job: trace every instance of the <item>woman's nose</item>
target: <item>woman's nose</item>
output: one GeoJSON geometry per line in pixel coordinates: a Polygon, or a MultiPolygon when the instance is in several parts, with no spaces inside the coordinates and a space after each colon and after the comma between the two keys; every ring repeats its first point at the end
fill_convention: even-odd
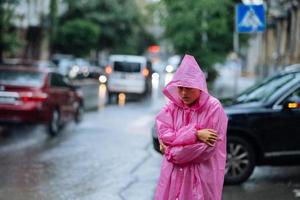
{"type": "Polygon", "coordinates": [[[183,94],[186,94],[188,92],[187,89],[184,88],[182,91],[183,94]]]}

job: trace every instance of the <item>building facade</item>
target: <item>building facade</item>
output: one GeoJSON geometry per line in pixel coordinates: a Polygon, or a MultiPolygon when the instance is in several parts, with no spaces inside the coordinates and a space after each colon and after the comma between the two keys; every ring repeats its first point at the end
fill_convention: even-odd
{"type": "Polygon", "coordinates": [[[28,0],[26,1],[20,1],[15,10],[16,19],[14,19],[14,23],[18,30],[20,36],[24,42],[24,46],[17,56],[29,59],[49,59],[49,34],[50,20],[49,16],[50,12],[50,4],[54,2],[57,4],[58,10],[58,14],[61,14],[67,8],[65,8],[62,0],[28,0]]]}
{"type": "Polygon", "coordinates": [[[300,63],[300,0],[269,0],[264,2],[266,10],[266,19],[267,27],[264,33],[257,33],[250,36],[249,47],[247,53],[247,65],[246,69],[248,70],[249,74],[260,77],[264,77],[273,73],[291,64],[300,63]]]}

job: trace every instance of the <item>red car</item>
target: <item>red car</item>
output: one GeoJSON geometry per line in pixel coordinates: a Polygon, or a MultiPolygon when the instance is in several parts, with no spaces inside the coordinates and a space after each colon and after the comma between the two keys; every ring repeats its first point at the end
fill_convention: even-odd
{"type": "Polygon", "coordinates": [[[67,78],[49,69],[41,69],[29,67],[5,66],[0,66],[0,124],[4,125],[19,124],[44,124],[47,126],[49,135],[54,136],[58,133],[61,126],[74,119],[77,123],[81,121],[83,113],[83,99],[80,91],[77,90],[76,87],[72,86],[67,78]]]}

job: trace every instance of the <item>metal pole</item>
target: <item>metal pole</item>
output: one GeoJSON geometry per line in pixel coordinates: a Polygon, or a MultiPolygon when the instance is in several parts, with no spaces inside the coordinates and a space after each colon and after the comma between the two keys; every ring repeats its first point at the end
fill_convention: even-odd
{"type": "Polygon", "coordinates": [[[234,75],[234,79],[233,96],[235,97],[237,95],[238,87],[239,69],[235,69],[238,67],[239,57],[239,38],[238,27],[237,12],[237,7],[236,5],[235,12],[235,23],[233,39],[233,43],[234,51],[236,55],[236,61],[235,59],[236,64],[234,70],[235,74],[234,75]]]}
{"type": "Polygon", "coordinates": [[[240,68],[239,63],[239,34],[236,30],[234,33],[234,51],[236,55],[235,59],[234,60],[235,65],[234,66],[234,79],[233,96],[235,97],[237,95],[238,89],[238,80],[240,73],[239,73],[240,71],[239,66],[240,68]]]}
{"type": "Polygon", "coordinates": [[[233,37],[234,41],[232,42],[234,42],[233,47],[234,45],[234,51],[238,56],[239,54],[239,34],[236,30],[234,33],[234,39],[233,37]]]}

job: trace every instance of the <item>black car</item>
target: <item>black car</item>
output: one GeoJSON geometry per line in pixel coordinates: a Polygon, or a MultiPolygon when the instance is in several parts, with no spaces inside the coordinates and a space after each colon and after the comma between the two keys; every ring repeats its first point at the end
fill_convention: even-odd
{"type": "MultiPolygon", "coordinates": [[[[281,72],[248,89],[232,101],[229,105],[225,106],[225,111],[228,115],[227,146],[227,160],[226,167],[225,184],[239,184],[247,180],[252,173],[255,166],[260,165],[295,165],[300,164],[300,64],[288,67],[281,72]]],[[[159,145],[155,128],[153,128],[153,140],[154,148],[159,151],[159,145]]]]}

